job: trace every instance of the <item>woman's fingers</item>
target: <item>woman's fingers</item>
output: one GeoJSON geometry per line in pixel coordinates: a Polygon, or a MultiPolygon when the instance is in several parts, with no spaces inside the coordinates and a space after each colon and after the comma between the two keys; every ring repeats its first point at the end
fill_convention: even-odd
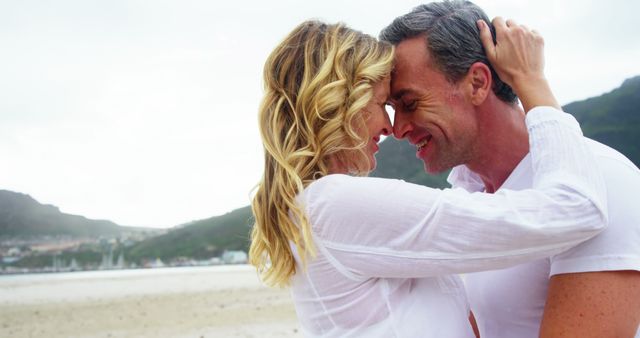
{"type": "Polygon", "coordinates": [[[491,35],[491,31],[487,23],[481,20],[477,22],[480,33],[480,38],[487,54],[487,58],[501,79],[512,87],[520,97],[525,109],[538,105],[547,105],[558,106],[549,88],[544,75],[544,41],[541,35],[536,31],[511,19],[505,20],[499,16],[492,20],[496,38],[494,43],[491,35]]]}
{"type": "Polygon", "coordinates": [[[478,20],[477,23],[480,33],[480,38],[488,58],[491,63],[493,63],[495,59],[495,55],[496,49],[494,44],[492,35],[489,27],[487,23],[483,20],[478,20]]]}

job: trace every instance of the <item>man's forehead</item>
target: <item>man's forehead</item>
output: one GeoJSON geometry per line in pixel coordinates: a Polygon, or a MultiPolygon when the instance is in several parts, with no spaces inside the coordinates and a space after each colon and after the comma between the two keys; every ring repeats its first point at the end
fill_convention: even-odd
{"type": "Polygon", "coordinates": [[[405,95],[410,94],[414,92],[411,85],[413,81],[410,81],[410,79],[404,79],[407,77],[402,73],[397,71],[397,67],[395,64],[391,74],[391,78],[389,90],[389,101],[395,101],[399,100],[405,95]]]}
{"type": "Polygon", "coordinates": [[[404,40],[398,43],[395,47],[395,62],[402,66],[413,63],[418,60],[427,61],[430,59],[430,54],[427,47],[427,39],[426,35],[422,34],[404,40]]]}
{"type": "Polygon", "coordinates": [[[416,94],[422,91],[421,88],[428,84],[431,76],[437,76],[441,73],[433,63],[434,61],[427,47],[426,35],[420,35],[405,40],[401,42],[396,46],[394,63],[391,73],[390,100],[395,101],[399,100],[406,95],[416,94]]]}

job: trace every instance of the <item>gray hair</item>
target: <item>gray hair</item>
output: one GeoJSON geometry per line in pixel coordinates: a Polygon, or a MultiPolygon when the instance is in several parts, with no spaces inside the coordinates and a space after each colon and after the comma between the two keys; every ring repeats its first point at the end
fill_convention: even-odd
{"type": "Polygon", "coordinates": [[[493,82],[493,92],[503,101],[511,103],[516,102],[517,98],[511,87],[500,79],[488,60],[480,39],[476,21],[482,19],[490,26],[495,41],[495,30],[485,12],[476,5],[468,1],[456,0],[452,1],[436,2],[418,6],[409,13],[397,18],[380,33],[379,39],[396,45],[406,39],[425,34],[428,49],[435,62],[437,69],[443,73],[449,82],[455,83],[465,76],[472,63],[481,62],[487,65],[491,70],[493,82]]]}

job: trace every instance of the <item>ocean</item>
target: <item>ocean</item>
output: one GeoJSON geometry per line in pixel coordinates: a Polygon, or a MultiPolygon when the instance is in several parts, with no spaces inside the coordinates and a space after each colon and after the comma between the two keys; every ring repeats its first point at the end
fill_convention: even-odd
{"type": "Polygon", "coordinates": [[[32,304],[41,302],[60,301],[73,301],[124,297],[134,295],[147,295],[173,293],[190,293],[210,290],[214,291],[229,288],[256,288],[261,286],[254,268],[248,265],[220,265],[216,266],[182,267],[173,267],[149,269],[111,270],[36,274],[0,275],[0,304],[32,304]]]}

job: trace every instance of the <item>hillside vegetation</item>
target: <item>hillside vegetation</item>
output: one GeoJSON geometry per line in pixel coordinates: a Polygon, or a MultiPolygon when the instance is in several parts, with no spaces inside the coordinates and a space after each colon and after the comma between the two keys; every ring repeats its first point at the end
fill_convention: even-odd
{"type": "Polygon", "coordinates": [[[247,206],[233,211],[221,216],[213,217],[181,226],[165,234],[138,243],[126,250],[126,257],[131,260],[138,261],[144,258],[159,258],[165,261],[180,257],[188,257],[198,259],[204,259],[220,255],[225,250],[247,250],[249,243],[249,232],[253,223],[251,209],[247,206]]]}
{"type": "Polygon", "coordinates": [[[92,237],[118,235],[124,228],[110,221],[104,220],[92,220],[81,216],[62,213],[56,206],[40,204],[30,196],[5,190],[0,190],[0,237],[28,238],[32,237],[49,236],[92,237]]]}

